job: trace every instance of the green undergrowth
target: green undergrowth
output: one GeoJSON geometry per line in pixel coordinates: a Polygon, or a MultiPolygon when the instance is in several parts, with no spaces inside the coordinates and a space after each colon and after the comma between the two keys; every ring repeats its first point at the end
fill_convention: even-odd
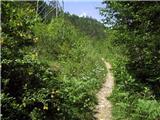
{"type": "Polygon", "coordinates": [[[160,105],[158,101],[156,100],[152,94],[152,90],[147,86],[141,83],[136,81],[128,72],[126,68],[127,60],[125,59],[124,61],[124,57],[113,57],[115,58],[111,58],[113,62],[112,61],[113,67],[113,72],[115,77],[116,83],[116,85],[112,95],[111,98],[110,98],[113,103],[113,112],[114,120],[139,120],[143,119],[150,120],[156,120],[159,118],[160,114],[160,105]]]}
{"type": "Polygon", "coordinates": [[[38,38],[37,47],[36,47],[40,61],[48,63],[52,71],[56,72],[56,78],[61,82],[59,89],[56,91],[59,93],[60,101],[59,109],[60,113],[59,112],[60,119],[75,120],[89,120],[94,119],[93,117],[95,106],[97,102],[95,95],[103,82],[105,77],[106,71],[104,64],[101,60],[101,54],[99,51],[95,50],[93,44],[92,40],[77,29],[70,23],[66,21],[65,22],[60,18],[53,20],[50,24],[46,25],[42,24],[38,24],[35,28],[35,33],[38,38]]]}
{"type": "Polygon", "coordinates": [[[160,116],[160,101],[156,100],[156,99],[150,86],[145,84],[144,84],[134,78],[128,71],[126,66],[128,63],[128,59],[129,59],[126,54],[125,56],[126,51],[125,46],[115,45],[113,41],[115,39],[114,35],[117,34],[116,31],[112,30],[113,31],[108,31],[109,35],[106,42],[105,40],[103,44],[104,47],[101,48],[101,51],[105,51],[104,53],[106,57],[107,60],[111,63],[113,68],[112,71],[114,75],[115,79],[115,86],[112,94],[110,98],[108,98],[112,101],[113,107],[112,113],[113,115],[113,120],[139,120],[143,119],[148,120],[159,120],[160,116]]]}

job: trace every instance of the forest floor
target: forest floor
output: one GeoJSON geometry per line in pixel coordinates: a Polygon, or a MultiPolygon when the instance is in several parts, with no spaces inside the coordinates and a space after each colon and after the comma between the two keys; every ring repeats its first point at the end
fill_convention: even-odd
{"type": "Polygon", "coordinates": [[[111,95],[114,85],[114,79],[112,74],[111,69],[112,68],[110,63],[106,62],[102,57],[102,61],[105,63],[106,69],[107,67],[108,72],[102,87],[98,93],[97,92],[98,105],[96,107],[96,112],[95,116],[97,119],[98,120],[111,120],[112,118],[112,106],[111,102],[106,98],[109,97],[111,95]]]}

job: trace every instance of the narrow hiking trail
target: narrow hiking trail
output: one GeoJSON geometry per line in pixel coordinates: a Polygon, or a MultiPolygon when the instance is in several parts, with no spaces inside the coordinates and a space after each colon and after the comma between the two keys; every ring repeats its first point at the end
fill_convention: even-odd
{"type": "Polygon", "coordinates": [[[112,106],[111,102],[106,98],[109,97],[111,95],[113,87],[114,87],[114,80],[113,76],[111,72],[111,68],[112,68],[110,64],[111,63],[106,62],[102,57],[102,60],[104,63],[106,67],[108,72],[106,78],[104,79],[106,79],[102,86],[102,87],[98,93],[97,92],[98,105],[96,107],[96,113],[95,118],[96,116],[97,120],[111,120],[112,118],[112,106]]]}

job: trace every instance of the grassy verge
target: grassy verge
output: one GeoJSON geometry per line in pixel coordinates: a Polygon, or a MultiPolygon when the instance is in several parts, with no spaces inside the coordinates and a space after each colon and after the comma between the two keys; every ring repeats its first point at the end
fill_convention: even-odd
{"type": "Polygon", "coordinates": [[[103,82],[106,72],[104,64],[101,60],[101,55],[98,51],[94,49],[91,38],[86,36],[81,33],[70,24],[65,21],[65,24],[60,18],[56,19],[49,24],[44,27],[44,25],[38,25],[35,29],[35,33],[39,39],[37,46],[38,53],[39,59],[43,62],[47,62],[52,70],[57,73],[56,75],[61,84],[58,91],[60,101],[59,110],[60,111],[59,115],[59,119],[75,120],[89,120],[93,119],[93,111],[95,107],[97,101],[95,95],[103,82]]]}

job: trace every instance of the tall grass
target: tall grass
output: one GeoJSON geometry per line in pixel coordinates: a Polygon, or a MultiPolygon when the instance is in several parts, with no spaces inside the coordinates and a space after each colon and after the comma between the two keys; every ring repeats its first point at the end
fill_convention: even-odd
{"type": "Polygon", "coordinates": [[[58,92],[60,96],[61,102],[59,108],[61,112],[61,118],[69,120],[89,120],[94,119],[93,116],[96,103],[96,99],[95,95],[103,82],[105,74],[106,74],[106,70],[102,61],[101,60],[101,56],[99,51],[95,50],[92,43],[92,39],[85,35],[75,28],[72,24],[66,21],[64,23],[61,18],[53,20],[50,24],[44,25],[40,24],[36,26],[34,31],[37,36],[39,40],[37,44],[37,50],[39,51],[38,55],[40,60],[43,62],[47,62],[50,66],[52,70],[57,72],[57,79],[62,83],[58,92]]]}

